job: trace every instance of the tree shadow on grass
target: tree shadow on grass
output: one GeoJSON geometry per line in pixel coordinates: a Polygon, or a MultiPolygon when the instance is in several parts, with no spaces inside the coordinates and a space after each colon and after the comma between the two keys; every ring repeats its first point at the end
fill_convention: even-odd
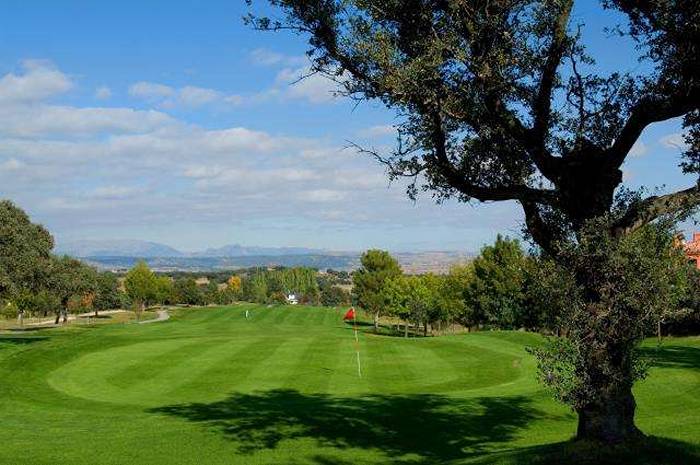
{"type": "Polygon", "coordinates": [[[650,436],[631,443],[603,447],[598,443],[579,441],[570,441],[547,445],[528,447],[484,456],[468,462],[473,465],[483,465],[495,463],[503,465],[556,465],[565,464],[588,465],[693,465],[700,464],[700,446],[666,438],[650,436]]]}
{"type": "Polygon", "coordinates": [[[686,369],[691,368],[700,369],[700,349],[695,347],[671,345],[667,346],[662,346],[658,347],[645,347],[640,349],[641,356],[650,361],[652,366],[666,368],[673,368],[686,369]]]}
{"type": "Polygon", "coordinates": [[[33,337],[15,336],[6,336],[0,335],[0,347],[5,344],[10,345],[25,345],[42,341],[49,338],[46,336],[33,337]]]}
{"type": "Polygon", "coordinates": [[[343,320],[343,322],[348,328],[352,329],[356,326],[359,328],[374,328],[374,324],[372,322],[364,321],[359,320],[356,322],[352,320],[343,320]]]}
{"type": "MultiPolygon", "coordinates": [[[[380,324],[377,332],[372,322],[361,322],[357,321],[357,330],[363,334],[375,336],[398,337],[405,338],[404,330],[402,326],[396,325],[380,324]]],[[[426,337],[421,330],[416,329],[415,327],[411,327],[409,331],[409,338],[421,338],[426,337]]],[[[345,321],[345,329],[351,331],[355,329],[353,322],[351,321],[345,321]]],[[[431,335],[427,337],[433,337],[431,335]]]]}
{"type": "Polygon", "coordinates": [[[440,463],[484,452],[498,443],[506,443],[531,421],[545,415],[532,407],[529,399],[522,396],[495,398],[456,399],[435,395],[372,396],[352,398],[335,397],[324,394],[303,394],[294,390],[274,390],[250,394],[234,394],[222,401],[167,406],[151,409],[151,413],[166,414],[206,425],[237,443],[240,453],[250,453],[266,449],[275,449],[282,440],[312,438],[318,445],[343,449],[375,449],[397,459],[391,463],[398,463],[407,455],[414,457],[409,463],[440,463]]]}

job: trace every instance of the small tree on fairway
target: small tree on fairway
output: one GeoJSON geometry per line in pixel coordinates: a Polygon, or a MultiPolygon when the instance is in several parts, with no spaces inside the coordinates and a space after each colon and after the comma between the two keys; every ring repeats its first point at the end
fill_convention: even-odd
{"type": "MultiPolygon", "coordinates": [[[[698,183],[677,192],[658,196],[630,196],[623,202],[614,202],[623,180],[621,168],[643,131],[653,123],[683,117],[687,148],[681,169],[696,175],[700,170],[700,11],[697,1],[659,1],[604,0],[596,4],[621,18],[620,33],[636,45],[643,65],[630,72],[602,72],[585,48],[583,26],[571,21],[574,4],[593,9],[593,2],[566,0],[453,0],[449,1],[401,0],[269,0],[286,14],[281,20],[250,16],[247,20],[262,30],[290,29],[308,36],[313,70],[338,80],[344,92],[358,100],[377,99],[398,113],[398,149],[387,154],[364,150],[385,164],[391,177],[406,176],[413,180],[407,192],[412,198],[423,188],[441,199],[454,197],[461,201],[516,201],[522,206],[527,230],[534,241],[560,265],[570,270],[581,291],[582,306],[588,316],[577,321],[581,331],[572,331],[570,338],[593,337],[600,343],[594,352],[586,351],[577,378],[593,395],[576,407],[579,417],[578,437],[606,441],[621,441],[640,434],[634,423],[633,370],[629,362],[634,345],[627,336],[628,321],[638,314],[609,309],[608,289],[615,281],[601,280],[596,269],[578,260],[569,263],[569,250],[587,250],[590,236],[604,243],[602,262],[612,264],[611,253],[627,246],[626,236],[663,216],[679,217],[700,202],[698,183]],[[606,373],[601,374],[597,362],[605,360],[606,373]]],[[[634,270],[639,276],[648,270],[634,270]]]]}
{"type": "Polygon", "coordinates": [[[97,290],[94,303],[95,316],[98,316],[98,311],[102,310],[115,309],[120,308],[123,303],[122,294],[119,289],[119,283],[116,275],[110,272],[103,272],[98,275],[97,280],[97,290]]]}
{"type": "Polygon", "coordinates": [[[428,330],[428,325],[431,320],[434,310],[434,306],[435,298],[432,289],[425,278],[421,276],[407,276],[406,279],[408,293],[406,305],[408,309],[409,317],[415,324],[417,329],[422,322],[424,336],[427,336],[428,330]]]}
{"type": "Polygon", "coordinates": [[[361,256],[361,266],[353,275],[354,291],[357,301],[360,306],[374,315],[374,320],[375,332],[379,327],[379,318],[385,309],[382,292],[383,286],[386,280],[401,275],[402,272],[398,263],[388,252],[380,250],[368,250],[361,256]]]}
{"type": "Polygon", "coordinates": [[[333,307],[343,305],[348,305],[351,301],[351,297],[349,292],[327,281],[323,281],[319,286],[320,296],[320,301],[323,306],[333,307]]]}
{"type": "Polygon", "coordinates": [[[175,281],[174,288],[175,297],[178,303],[190,305],[200,305],[204,304],[204,297],[202,292],[193,278],[182,278],[175,281]]]}
{"type": "Polygon", "coordinates": [[[264,303],[268,300],[269,295],[268,283],[265,274],[261,271],[256,271],[245,279],[242,284],[242,294],[244,299],[251,302],[264,303]]]}
{"type": "Polygon", "coordinates": [[[502,238],[499,234],[494,245],[484,247],[480,255],[473,262],[473,275],[468,284],[466,295],[467,299],[467,306],[473,309],[478,321],[495,325],[504,328],[512,329],[520,325],[525,309],[525,298],[524,287],[526,275],[527,259],[518,242],[507,238],[502,238]]]}
{"type": "Polygon", "coordinates": [[[237,275],[232,275],[227,281],[227,290],[232,298],[231,300],[235,300],[240,296],[242,289],[242,281],[241,277],[237,275]]]}
{"type": "Polygon", "coordinates": [[[381,290],[381,299],[387,313],[392,316],[402,319],[404,322],[404,337],[408,338],[409,330],[409,324],[411,320],[411,316],[409,308],[409,295],[410,293],[408,280],[403,274],[386,279],[381,290]]]}
{"type": "Polygon", "coordinates": [[[457,320],[460,315],[464,313],[465,305],[461,283],[452,268],[448,275],[443,276],[428,274],[423,278],[429,288],[433,299],[431,306],[431,324],[437,323],[441,328],[443,323],[450,324],[457,320]]]}
{"type": "Polygon", "coordinates": [[[467,303],[467,299],[469,287],[474,275],[474,268],[472,263],[457,265],[451,267],[446,280],[446,284],[449,288],[448,294],[453,295],[455,299],[459,299],[460,305],[456,309],[455,320],[466,327],[470,330],[479,323],[479,317],[476,311],[467,303]]]}
{"type": "Polygon", "coordinates": [[[127,294],[135,304],[138,313],[143,312],[148,305],[156,300],[158,292],[158,282],[157,278],[147,265],[145,261],[139,261],[126,275],[124,284],[127,294]]]}
{"type": "Polygon", "coordinates": [[[94,295],[97,291],[97,273],[95,269],[75,259],[65,256],[61,257],[55,257],[51,260],[50,265],[47,269],[47,277],[46,288],[54,295],[60,303],[60,307],[56,309],[56,315],[55,324],[58,324],[60,320],[67,321],[67,314],[69,310],[69,303],[72,298],[77,302],[84,298],[87,294],[94,295]]]}
{"type": "Polygon", "coordinates": [[[161,305],[172,303],[173,298],[174,294],[174,285],[173,281],[170,277],[166,276],[157,276],[155,284],[156,291],[155,292],[154,301],[161,305]]]}

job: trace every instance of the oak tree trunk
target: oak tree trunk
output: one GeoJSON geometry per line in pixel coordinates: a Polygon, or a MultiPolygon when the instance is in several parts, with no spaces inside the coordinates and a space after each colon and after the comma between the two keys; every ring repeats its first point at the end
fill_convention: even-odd
{"type": "Polygon", "coordinates": [[[578,418],[577,439],[593,440],[608,443],[618,443],[644,436],[634,423],[636,403],[630,387],[626,387],[615,392],[604,395],[598,403],[579,409],[578,418]]]}

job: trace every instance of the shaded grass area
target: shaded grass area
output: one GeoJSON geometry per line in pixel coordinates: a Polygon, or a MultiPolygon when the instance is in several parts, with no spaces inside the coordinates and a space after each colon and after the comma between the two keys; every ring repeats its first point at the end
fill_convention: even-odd
{"type": "Polygon", "coordinates": [[[622,465],[626,464],[643,465],[692,465],[700,463],[700,448],[696,445],[661,437],[650,436],[635,443],[607,447],[603,448],[597,443],[571,441],[541,446],[535,446],[502,453],[493,454],[470,462],[472,464],[528,465],[551,465],[566,464],[589,465],[622,465]]]}
{"type": "Polygon", "coordinates": [[[664,345],[657,347],[653,347],[647,346],[640,349],[641,355],[648,360],[653,366],[663,368],[688,369],[700,369],[700,347],[693,347],[680,345],[676,345],[672,342],[669,342],[673,345],[664,345]]]}
{"type": "Polygon", "coordinates": [[[200,423],[219,432],[237,444],[240,452],[247,454],[263,449],[274,449],[283,441],[312,437],[321,447],[377,449],[393,457],[414,456],[427,463],[442,463],[486,451],[495,443],[507,442],[522,428],[532,420],[546,415],[532,406],[530,399],[522,396],[496,398],[454,399],[437,395],[375,395],[357,398],[341,398],[323,394],[303,394],[293,390],[280,389],[252,394],[234,394],[224,400],[211,403],[194,403],[154,408],[151,412],[180,417],[192,422],[200,423]]]}
{"type": "Polygon", "coordinates": [[[0,348],[4,345],[25,345],[47,340],[49,336],[36,336],[30,337],[26,336],[0,335],[0,348]]]}
{"type": "Polygon", "coordinates": [[[69,327],[0,336],[0,413],[0,464],[29,465],[218,464],[222,465],[309,464],[427,465],[432,464],[544,464],[579,463],[700,464],[700,338],[668,338],[660,348],[650,340],[641,351],[653,363],[649,378],[635,388],[639,406],[638,425],[653,437],[627,448],[605,449],[589,444],[568,442],[575,430],[575,416],[567,409],[553,402],[535,381],[533,360],[523,348],[541,342],[538,335],[519,332],[489,332],[422,338],[385,337],[368,331],[359,333],[363,377],[358,377],[353,329],[341,321],[344,310],[306,307],[267,307],[243,304],[224,308],[172,309],[173,319],[151,325],[119,324],[69,327]]]}

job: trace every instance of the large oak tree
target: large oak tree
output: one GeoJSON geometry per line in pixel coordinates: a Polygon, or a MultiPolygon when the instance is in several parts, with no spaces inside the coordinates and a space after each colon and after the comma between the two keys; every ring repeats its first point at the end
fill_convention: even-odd
{"type": "MultiPolygon", "coordinates": [[[[349,97],[360,100],[378,99],[399,115],[399,142],[393,154],[368,152],[386,165],[390,176],[410,176],[409,196],[425,190],[442,199],[452,197],[462,201],[517,201],[523,208],[527,231],[536,244],[561,264],[571,258],[571,250],[592,230],[603,232],[608,251],[615,250],[615,243],[661,217],[681,215],[700,202],[697,184],[671,194],[644,196],[640,193],[620,197],[623,164],[643,131],[654,123],[683,117],[688,147],[681,168],[691,174],[700,171],[699,1],[695,0],[603,0],[597,6],[621,17],[619,40],[635,42],[642,63],[635,72],[602,72],[588,54],[581,36],[585,26],[572,19],[574,0],[268,0],[281,13],[278,18],[250,15],[247,20],[261,30],[291,30],[309,37],[312,70],[336,79],[349,97]]],[[[635,403],[631,390],[634,370],[630,354],[638,334],[627,336],[622,317],[606,308],[605,284],[595,272],[595,262],[573,259],[575,280],[582,289],[590,326],[579,331],[579,348],[584,337],[595,341],[580,363],[581,376],[589,381],[586,398],[576,406],[579,416],[579,437],[616,441],[640,434],[634,424],[635,403]]],[[[594,2],[580,2],[590,9],[594,2]]]]}

